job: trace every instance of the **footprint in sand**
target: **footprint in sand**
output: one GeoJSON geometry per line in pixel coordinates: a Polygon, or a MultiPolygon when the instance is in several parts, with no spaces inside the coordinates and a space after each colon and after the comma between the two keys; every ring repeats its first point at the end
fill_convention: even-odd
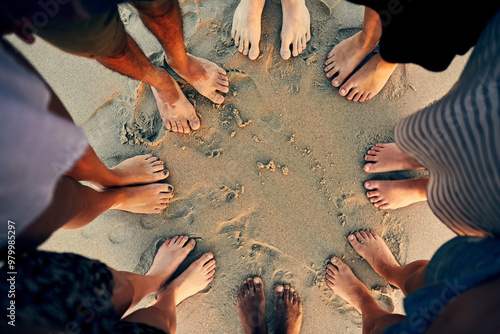
{"type": "Polygon", "coordinates": [[[116,244],[120,244],[131,239],[134,235],[134,233],[133,229],[129,228],[128,225],[130,224],[120,223],[118,225],[112,226],[108,232],[108,238],[111,243],[116,244]]]}
{"type": "Polygon", "coordinates": [[[141,255],[140,259],[138,263],[134,269],[134,272],[143,275],[145,275],[150,268],[153,262],[155,256],[158,250],[161,246],[168,239],[165,237],[160,237],[149,245],[146,249],[141,255]]]}

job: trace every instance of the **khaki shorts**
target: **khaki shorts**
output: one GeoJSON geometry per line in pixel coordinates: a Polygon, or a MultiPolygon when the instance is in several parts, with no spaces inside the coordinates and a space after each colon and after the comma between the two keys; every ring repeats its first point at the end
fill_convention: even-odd
{"type": "MultiPolygon", "coordinates": [[[[124,47],[126,42],[126,33],[117,8],[116,6],[114,10],[90,17],[82,15],[79,17],[75,12],[71,19],[67,19],[68,14],[58,15],[50,19],[48,23],[41,27],[35,27],[37,35],[51,44],[64,51],[73,54],[86,57],[112,57],[120,54],[124,47]]],[[[164,6],[173,0],[131,0],[130,3],[140,10],[164,6]]]]}

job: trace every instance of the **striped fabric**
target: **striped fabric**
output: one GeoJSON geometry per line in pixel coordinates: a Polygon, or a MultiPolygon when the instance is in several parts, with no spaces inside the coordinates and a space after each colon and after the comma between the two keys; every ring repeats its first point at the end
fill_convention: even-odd
{"type": "Polygon", "coordinates": [[[500,237],[500,12],[496,12],[482,34],[459,80],[449,93],[436,103],[400,121],[395,127],[395,141],[402,150],[415,158],[430,171],[430,179],[427,191],[429,205],[438,218],[459,235],[500,237]]]}

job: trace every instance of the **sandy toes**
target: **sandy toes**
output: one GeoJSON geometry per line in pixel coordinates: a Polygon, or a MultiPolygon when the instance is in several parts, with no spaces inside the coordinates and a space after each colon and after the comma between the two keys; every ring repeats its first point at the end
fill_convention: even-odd
{"type": "Polygon", "coordinates": [[[310,16],[309,11],[305,4],[305,0],[282,0],[283,22],[281,34],[282,45],[280,53],[283,59],[288,60],[292,54],[296,58],[307,46],[307,42],[311,39],[310,28],[310,16]]]}
{"type": "Polygon", "coordinates": [[[254,60],[258,57],[260,52],[259,48],[259,44],[261,33],[261,21],[262,11],[266,0],[241,0],[240,3],[236,9],[234,14],[231,35],[239,52],[248,55],[249,59],[254,60]]]}
{"type": "Polygon", "coordinates": [[[108,191],[118,193],[118,203],[111,208],[136,213],[150,214],[151,213],[159,213],[167,207],[167,205],[173,197],[173,187],[168,184],[149,184],[149,185],[126,187],[108,190],[108,191]]]}
{"type": "Polygon", "coordinates": [[[327,56],[327,60],[325,62],[325,70],[327,78],[335,77],[332,81],[332,85],[335,87],[339,87],[354,70],[367,56],[374,48],[376,46],[376,42],[367,43],[363,37],[362,31],[342,41],[338,44],[334,46],[327,56]]]}
{"type": "MultiPolygon", "coordinates": [[[[390,275],[386,274],[394,271],[394,269],[400,267],[387,245],[381,237],[374,232],[363,232],[357,232],[348,236],[348,239],[350,243],[359,255],[363,257],[380,276],[387,280],[390,275]]],[[[388,282],[394,285],[394,282],[388,282]]]]}
{"type": "Polygon", "coordinates": [[[250,278],[245,281],[238,294],[237,299],[237,307],[238,313],[244,334],[249,334],[258,333],[263,334],[267,333],[267,328],[265,316],[265,298],[263,288],[263,281],[258,277],[250,278]]]}
{"type": "Polygon", "coordinates": [[[141,155],[130,158],[123,161],[109,170],[118,178],[116,184],[103,185],[106,186],[119,186],[152,183],[167,178],[169,174],[168,170],[165,169],[163,162],[156,157],[150,154],[141,155]]]}
{"type": "Polygon", "coordinates": [[[424,168],[419,162],[409,155],[401,151],[395,143],[384,144],[378,143],[370,149],[364,159],[368,162],[364,167],[364,170],[369,173],[378,173],[394,171],[420,169],[424,168]]]}
{"type": "Polygon", "coordinates": [[[334,257],[327,266],[326,273],[326,283],[336,294],[352,305],[361,313],[363,302],[369,299],[373,299],[368,289],[353,273],[349,267],[338,258],[334,257]]]}
{"type": "Polygon", "coordinates": [[[184,95],[176,81],[172,79],[175,92],[173,93],[166,90],[161,90],[151,86],[152,91],[155,97],[157,103],[158,109],[168,131],[184,133],[189,133],[191,129],[195,130],[200,127],[200,121],[196,113],[194,108],[184,95]]]}
{"type": "Polygon", "coordinates": [[[276,287],[274,294],[275,300],[275,305],[274,309],[276,326],[275,334],[299,334],[302,322],[303,313],[302,310],[302,303],[293,289],[288,285],[282,286],[280,285],[276,287]]]}
{"type": "Polygon", "coordinates": [[[224,97],[221,93],[225,93],[229,92],[229,84],[226,71],[211,61],[188,54],[188,63],[186,67],[180,68],[174,64],[168,63],[176,73],[188,82],[202,95],[206,97],[215,103],[219,104],[224,101],[224,97]]]}
{"type": "Polygon", "coordinates": [[[340,96],[347,96],[347,99],[357,102],[363,102],[372,98],[383,88],[396,67],[398,64],[388,63],[381,58],[380,54],[376,54],[365,64],[357,71],[340,87],[339,92],[340,96]]]}
{"type": "Polygon", "coordinates": [[[161,288],[171,276],[179,266],[186,258],[189,252],[193,250],[196,244],[195,240],[185,236],[176,236],[171,239],[167,239],[159,248],[152,265],[146,275],[155,278],[159,278],[161,282],[157,290],[161,288]]]}
{"type": "Polygon", "coordinates": [[[175,301],[177,305],[184,300],[206,288],[213,278],[215,272],[216,262],[212,253],[206,253],[194,262],[180,275],[167,286],[174,291],[175,301]]]}
{"type": "Polygon", "coordinates": [[[407,206],[420,201],[426,201],[427,199],[426,191],[427,191],[428,177],[422,178],[402,180],[391,180],[387,181],[373,180],[365,182],[364,186],[368,190],[367,196],[374,205],[376,207],[382,209],[395,209],[407,206]]]}

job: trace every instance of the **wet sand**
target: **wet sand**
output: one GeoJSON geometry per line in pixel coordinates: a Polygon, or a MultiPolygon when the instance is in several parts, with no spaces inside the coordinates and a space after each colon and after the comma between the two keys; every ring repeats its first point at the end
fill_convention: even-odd
{"type": "MultiPolygon", "coordinates": [[[[143,274],[152,262],[156,243],[161,238],[183,234],[197,238],[198,245],[187,261],[211,250],[217,259],[217,271],[208,291],[188,299],[178,307],[178,333],[241,333],[236,306],[236,296],[244,279],[257,274],[264,280],[268,321],[272,329],[273,287],[281,282],[294,285],[304,305],[303,333],[361,333],[361,317],[353,308],[334,295],[324,283],[325,263],[333,255],[342,257],[385,308],[401,310],[402,294],[391,287],[356,254],[345,238],[351,231],[370,228],[383,236],[402,265],[418,259],[429,259],[438,247],[454,235],[433,216],[425,202],[394,211],[379,211],[369,203],[362,185],[367,179],[393,179],[422,175],[411,172],[368,174],[362,170],[364,154],[374,143],[391,141],[392,129],[398,120],[422,108],[443,96],[459,76],[467,57],[457,57],[446,72],[431,73],[415,65],[400,65],[380,94],[370,101],[360,104],[341,97],[324,75],[323,62],[334,44],[358,31],[362,25],[363,8],[342,1],[314,0],[306,2],[311,13],[312,37],[307,48],[300,56],[284,62],[280,57],[281,5],[268,0],[264,9],[261,55],[255,62],[238,53],[230,37],[232,15],[238,2],[200,1],[181,1],[188,52],[211,60],[227,69],[231,89],[222,105],[214,105],[181,80],[181,88],[195,105],[202,121],[201,129],[188,135],[167,133],[157,112],[153,96],[148,86],[137,90],[139,83],[108,70],[93,61],[65,54],[40,40],[33,47],[16,43],[58,93],[77,123],[84,128],[93,147],[105,164],[112,166],[136,154],[151,153],[161,158],[170,172],[168,180],[175,188],[175,199],[161,215],[142,215],[116,211],[107,212],[82,229],[56,232],[41,248],[49,250],[74,252],[98,259],[119,270],[134,270],[143,274]]],[[[142,25],[135,11],[125,4],[121,10],[127,29],[155,64],[163,65],[163,53],[157,41],[142,25]]]]}

